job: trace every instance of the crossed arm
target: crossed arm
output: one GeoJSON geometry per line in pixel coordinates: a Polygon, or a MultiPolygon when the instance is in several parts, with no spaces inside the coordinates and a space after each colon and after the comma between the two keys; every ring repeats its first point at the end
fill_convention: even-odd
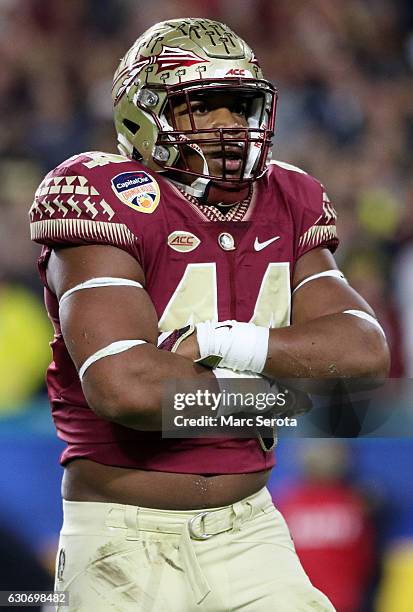
{"type": "MultiPolygon", "coordinates": [[[[118,340],[139,339],[147,342],[119,354],[97,361],[87,369],[82,382],[83,391],[91,409],[104,418],[132,428],[144,430],[159,430],[161,426],[161,399],[165,380],[177,378],[198,378],[200,382],[214,378],[213,372],[192,362],[198,355],[198,347],[195,334],[181,344],[177,354],[157,349],[158,323],[154,306],[145,290],[124,286],[108,287],[76,291],[62,302],[60,313],[61,328],[70,356],[78,369],[96,351],[118,340]]],[[[313,377],[381,377],[387,374],[389,363],[388,349],[384,336],[377,327],[366,321],[343,313],[346,309],[354,309],[374,314],[366,302],[351,288],[336,278],[324,277],[304,284],[294,295],[291,327],[270,330],[267,357],[263,373],[272,378],[313,377]]],[[[52,253],[48,267],[48,283],[59,299],[67,290],[91,278],[104,277],[119,277],[145,283],[143,271],[137,262],[126,253],[113,247],[95,245],[61,249],[52,253]]],[[[325,249],[315,249],[302,257],[296,265],[293,286],[313,274],[336,267],[332,255],[325,249]]]]}

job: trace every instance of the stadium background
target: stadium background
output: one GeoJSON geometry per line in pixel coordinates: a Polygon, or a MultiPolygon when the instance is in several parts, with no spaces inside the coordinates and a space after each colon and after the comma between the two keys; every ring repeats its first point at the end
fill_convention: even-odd
{"type": "MultiPolygon", "coordinates": [[[[298,165],[323,181],[339,213],[340,248],[337,259],[354,287],[371,303],[386,330],[392,348],[392,377],[411,377],[413,370],[413,186],[412,174],[413,140],[412,74],[413,66],[413,4],[407,0],[272,0],[0,0],[0,185],[0,530],[17,536],[24,550],[50,569],[61,518],[59,492],[61,443],[55,438],[43,382],[51,329],[42,309],[42,294],[34,263],[39,249],[29,241],[27,213],[35,189],[43,174],[67,157],[83,150],[115,151],[110,94],[111,77],[121,55],[141,31],[159,20],[190,15],[221,19],[243,36],[254,48],[268,78],[276,84],[280,93],[274,157],[298,165]]],[[[362,611],[399,612],[413,610],[413,440],[380,438],[346,441],[352,463],[348,483],[371,499],[375,511],[376,557],[378,571],[362,611]]],[[[276,501],[307,478],[303,441],[282,441],[271,485],[276,501]]],[[[21,588],[28,584],[30,568],[20,567],[21,588]]],[[[15,548],[3,551],[2,562],[12,559],[15,548]]]]}

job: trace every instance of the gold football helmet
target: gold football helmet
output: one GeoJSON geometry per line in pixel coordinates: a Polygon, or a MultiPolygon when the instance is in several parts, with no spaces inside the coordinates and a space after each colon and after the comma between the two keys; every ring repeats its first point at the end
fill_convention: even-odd
{"type": "Polygon", "coordinates": [[[202,195],[209,181],[220,183],[241,183],[254,180],[265,171],[274,129],[276,102],[277,97],[275,87],[265,79],[253,52],[243,40],[225,25],[208,19],[187,18],[162,22],[155,25],[138,38],[122,60],[114,76],[113,97],[119,150],[122,154],[140,161],[156,172],[167,172],[173,178],[183,174],[191,185],[187,190],[197,196],[202,195]],[[191,108],[193,99],[219,93],[244,100],[247,111],[246,126],[197,129],[191,108]],[[225,161],[220,174],[211,174],[200,144],[220,147],[220,155],[224,160],[237,147],[241,157],[240,170],[235,177],[227,172],[225,161]],[[174,109],[186,102],[191,129],[178,129],[174,109]],[[201,156],[201,171],[195,172],[186,161],[188,153],[201,156]]]}

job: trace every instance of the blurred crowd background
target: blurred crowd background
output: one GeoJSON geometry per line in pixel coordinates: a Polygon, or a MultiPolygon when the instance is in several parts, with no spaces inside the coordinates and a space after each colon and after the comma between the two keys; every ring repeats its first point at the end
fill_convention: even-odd
{"type": "MultiPolygon", "coordinates": [[[[27,212],[41,177],[65,158],[83,150],[116,151],[110,92],[112,75],[121,56],[139,34],[158,20],[188,16],[207,17],[224,21],[250,43],[268,77],[277,87],[280,93],[273,157],[302,167],[323,182],[338,211],[341,245],[336,258],[353,286],[371,303],[384,327],[392,349],[392,377],[411,377],[413,372],[413,130],[413,2],[407,0],[72,0],[0,0],[0,215],[0,526],[21,540],[21,546],[50,569],[60,518],[58,484],[60,469],[57,464],[60,444],[54,437],[45,396],[44,371],[50,357],[48,345],[52,330],[42,308],[42,293],[34,265],[39,249],[29,241],[27,212]]],[[[337,533],[342,535],[340,516],[359,514],[362,527],[352,529],[361,540],[352,540],[346,563],[359,569],[353,596],[337,603],[339,612],[405,612],[413,610],[413,489],[409,467],[413,459],[413,446],[411,440],[357,440],[339,448],[321,445],[318,460],[329,466],[341,457],[341,467],[322,477],[314,468],[314,446],[301,454],[286,441],[273,482],[274,499],[289,512],[301,506],[302,519],[290,523],[302,525],[305,563],[330,568],[312,577],[315,582],[345,573],[329,554],[329,549],[341,550],[332,528],[330,539],[310,543],[304,527],[313,515],[307,504],[318,506],[332,495],[326,513],[336,508],[337,533]],[[323,490],[333,482],[344,491],[323,490]],[[306,553],[327,547],[318,558],[306,553]],[[347,511],[343,501],[354,504],[347,511]],[[346,458],[353,457],[351,470],[346,458]]],[[[22,572],[20,588],[30,579],[22,572]]]]}

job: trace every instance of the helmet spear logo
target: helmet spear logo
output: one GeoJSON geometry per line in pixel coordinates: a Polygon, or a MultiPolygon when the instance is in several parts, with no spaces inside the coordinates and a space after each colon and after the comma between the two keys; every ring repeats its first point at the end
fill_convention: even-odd
{"type": "Polygon", "coordinates": [[[139,57],[118,75],[113,87],[122,79],[122,81],[115,99],[115,107],[121,99],[129,90],[136,78],[143,68],[155,64],[157,67],[156,74],[165,70],[172,70],[176,68],[187,67],[200,63],[204,63],[210,61],[199,56],[193,52],[183,50],[177,47],[162,46],[161,52],[157,55],[146,58],[139,57]]]}

